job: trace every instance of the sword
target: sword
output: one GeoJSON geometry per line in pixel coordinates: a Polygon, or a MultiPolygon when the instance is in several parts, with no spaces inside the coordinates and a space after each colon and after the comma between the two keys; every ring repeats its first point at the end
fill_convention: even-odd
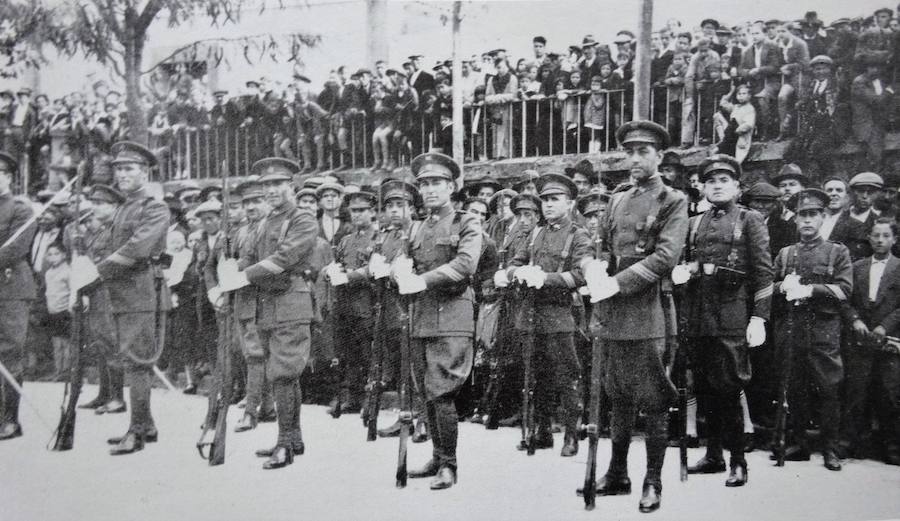
{"type": "Polygon", "coordinates": [[[60,194],[65,193],[84,173],[79,173],[67,182],[60,191],[55,193],[48,201],[41,206],[40,210],[36,212],[21,226],[0,246],[0,250],[1,250],[7,247],[20,237],[48,208],[56,202],[60,194]]]}

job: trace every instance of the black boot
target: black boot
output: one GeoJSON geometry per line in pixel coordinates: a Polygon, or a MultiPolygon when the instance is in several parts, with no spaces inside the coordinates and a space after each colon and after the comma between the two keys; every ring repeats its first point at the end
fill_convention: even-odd
{"type": "Polygon", "coordinates": [[[277,469],[282,468],[293,463],[293,458],[294,454],[291,448],[279,445],[274,448],[268,460],[264,462],[262,468],[265,469],[277,469]]]}
{"type": "MultiPolygon", "coordinates": [[[[3,416],[0,425],[0,440],[7,440],[22,436],[22,429],[18,419],[18,412],[20,400],[20,394],[7,383],[3,382],[2,386],[3,416]]],[[[18,379],[21,384],[21,379],[18,379]]]]}
{"type": "Polygon", "coordinates": [[[661,504],[661,485],[654,483],[644,483],[642,496],[639,502],[639,511],[643,513],[649,513],[658,510],[661,504]]]}
{"type": "Polygon", "coordinates": [[[745,485],[748,479],[748,474],[746,461],[733,461],[731,463],[731,469],[730,474],[725,483],[725,487],[740,487],[745,485]]]}

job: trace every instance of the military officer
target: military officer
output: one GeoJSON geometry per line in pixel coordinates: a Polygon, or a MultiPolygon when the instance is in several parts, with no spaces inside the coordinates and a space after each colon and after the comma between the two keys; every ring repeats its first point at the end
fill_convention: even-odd
{"type": "Polygon", "coordinates": [[[416,378],[424,392],[429,426],[432,432],[433,451],[431,460],[422,468],[408,473],[409,478],[433,477],[430,487],[435,490],[450,488],[457,480],[457,456],[458,418],[454,398],[470,373],[473,360],[474,311],[473,294],[469,281],[475,272],[482,246],[482,232],[476,216],[453,210],[451,198],[461,173],[459,165],[445,154],[427,153],[416,157],[410,165],[429,216],[412,234],[411,254],[414,272],[395,271],[394,278],[401,294],[414,295],[411,351],[416,378]]]}
{"type": "Polygon", "coordinates": [[[642,410],[645,419],[647,466],[639,508],[641,512],[651,512],[659,508],[662,488],[661,474],[667,442],[667,411],[676,392],[664,365],[667,334],[674,334],[666,314],[674,311],[661,298],[662,279],[669,276],[681,255],[688,229],[687,200],[683,193],[666,188],[657,169],[670,140],[667,131],[659,125],[646,121],[631,121],[616,130],[616,139],[625,149],[633,186],[614,195],[600,226],[600,235],[612,258],[609,275],[600,260],[590,260],[585,263],[584,271],[592,302],[602,302],[592,308],[594,332],[604,343],[607,363],[605,385],[612,401],[611,422],[612,456],[607,474],[598,480],[597,491],[599,495],[629,494],[632,488],[627,469],[627,454],[636,414],[642,410]]]}
{"type": "MultiPolygon", "coordinates": [[[[519,243],[507,270],[498,271],[494,278],[495,286],[504,287],[512,280],[517,280],[534,289],[534,323],[535,413],[537,421],[536,448],[552,448],[551,415],[555,409],[555,397],[559,396],[565,430],[565,442],[560,455],[567,457],[577,455],[578,443],[575,429],[581,406],[579,392],[581,367],[575,348],[574,333],[577,329],[572,305],[581,307],[581,298],[577,296],[576,289],[584,284],[580,263],[592,255],[592,243],[586,231],[571,220],[571,209],[579,189],[572,180],[560,174],[545,174],[538,179],[538,187],[545,224],[534,229],[528,240],[519,243]]],[[[527,325],[517,324],[519,330],[527,325]]]]}
{"type": "MultiPolygon", "coordinates": [[[[0,361],[21,386],[25,367],[25,356],[24,345],[27,332],[29,301],[36,297],[36,289],[27,257],[36,228],[33,224],[26,227],[17,238],[6,244],[32,217],[33,212],[27,200],[14,197],[10,187],[18,175],[18,163],[12,156],[0,151],[0,246],[0,329],[0,361]]],[[[0,379],[2,395],[0,405],[0,441],[21,436],[22,432],[18,417],[20,396],[11,384],[4,379],[0,379]]]]}
{"type": "MultiPolygon", "coordinates": [[[[99,371],[100,389],[97,399],[79,406],[81,408],[94,408],[96,414],[125,411],[124,392],[124,374],[122,369],[110,363],[110,358],[114,356],[117,348],[116,344],[108,344],[105,340],[116,337],[112,331],[102,329],[111,327],[112,323],[108,320],[109,294],[102,284],[84,292],[90,303],[85,312],[89,344],[94,349],[99,371]]],[[[110,227],[112,220],[118,209],[125,201],[125,195],[109,185],[96,184],[92,188],[87,199],[92,203],[91,220],[82,239],[87,257],[96,264],[100,262],[112,253],[110,246],[110,227]]]]}
{"type": "Polygon", "coordinates": [[[819,234],[828,200],[827,194],[817,189],[805,189],[793,197],[788,204],[791,211],[795,213],[800,242],[780,250],[775,261],[775,339],[781,356],[791,356],[791,364],[782,363],[782,367],[791,367],[790,374],[781,376],[789,381],[788,400],[790,407],[789,426],[794,439],[785,452],[785,459],[791,461],[809,461],[810,455],[806,429],[813,415],[812,387],[817,388],[819,423],[821,427],[824,463],[829,470],[841,470],[841,462],[836,453],[840,421],[838,391],[843,375],[843,363],[840,355],[841,313],[852,293],[853,274],[849,251],[844,245],[825,241],[819,234]]]}
{"type": "Polygon", "coordinates": [[[677,266],[673,272],[673,283],[688,283],[683,309],[688,313],[686,335],[690,340],[694,364],[695,392],[704,408],[708,429],[707,454],[695,465],[688,468],[688,473],[714,473],[726,470],[722,452],[723,443],[730,453],[731,472],[725,484],[729,487],[743,486],[747,480],[747,465],[743,454],[742,419],[740,392],[749,382],[751,374],[747,348],[760,346],[766,338],[765,322],[769,319],[772,295],[772,263],[766,226],[761,214],[736,204],[742,170],[739,162],[731,156],[718,154],[705,159],[698,167],[706,198],[713,205],[708,212],[691,218],[685,258],[688,263],[677,266]]]}
{"type": "Polygon", "coordinates": [[[124,141],[112,145],[113,165],[117,189],[125,195],[125,200],[113,216],[110,228],[110,254],[96,265],[99,276],[109,295],[109,317],[114,327],[104,329],[115,335],[105,341],[117,349],[114,365],[123,367],[130,377],[131,422],[125,435],[108,440],[113,447],[109,452],[114,455],[129,454],[143,449],[145,442],[157,441],[158,433],[151,414],[150,399],[153,366],[161,354],[166,312],[171,304],[159,259],[165,251],[169,212],[166,204],[153,198],[145,187],[150,170],[158,163],[153,153],[140,144],[124,141]]]}
{"type": "Polygon", "coordinates": [[[318,228],[313,211],[297,209],[291,181],[293,175],[299,173],[300,165],[283,158],[266,158],[255,162],[250,173],[260,176],[258,180],[263,187],[266,201],[271,210],[258,229],[253,251],[226,271],[235,270],[235,286],[251,284],[257,288],[257,330],[260,346],[266,357],[266,374],[272,382],[277,413],[278,437],[274,448],[258,450],[256,455],[269,458],[263,465],[263,469],[277,469],[292,464],[294,455],[303,454],[305,449],[300,428],[301,391],[299,378],[310,356],[310,324],[313,319],[312,287],[306,276],[315,247],[318,228]]]}
{"type": "Polygon", "coordinates": [[[576,204],[579,214],[583,216],[585,220],[585,226],[590,236],[593,237],[598,233],[600,223],[607,210],[610,198],[607,194],[593,192],[579,197],[576,204]]]}
{"type": "Polygon", "coordinates": [[[375,225],[377,195],[363,190],[345,195],[345,204],[349,210],[354,231],[341,239],[335,251],[334,263],[325,268],[327,273],[331,270],[344,270],[346,275],[329,276],[330,282],[335,288],[335,325],[337,336],[336,353],[340,361],[341,383],[340,406],[343,412],[359,413],[365,392],[366,377],[370,361],[370,349],[373,333],[375,296],[370,279],[363,277],[350,278],[346,274],[365,267],[374,251],[379,228],[375,225]]]}
{"type": "MultiPolygon", "coordinates": [[[[265,353],[261,347],[256,326],[257,316],[257,288],[253,284],[237,289],[234,300],[234,316],[237,323],[239,343],[247,367],[246,386],[246,400],[244,414],[235,427],[235,433],[254,429],[259,421],[271,421],[275,419],[275,412],[265,370],[265,353]]],[[[264,199],[265,195],[262,184],[254,180],[249,180],[238,186],[236,190],[244,211],[246,222],[238,230],[234,247],[238,259],[252,257],[260,227],[268,214],[269,208],[264,199]]]]}

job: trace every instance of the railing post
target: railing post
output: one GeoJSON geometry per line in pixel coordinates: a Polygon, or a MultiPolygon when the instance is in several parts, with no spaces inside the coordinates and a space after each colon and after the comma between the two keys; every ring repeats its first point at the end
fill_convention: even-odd
{"type": "Polygon", "coordinates": [[[581,154],[581,149],[580,145],[581,143],[581,130],[582,104],[582,95],[579,94],[577,101],[577,110],[575,124],[576,122],[576,153],[581,154]]]}
{"type": "Polygon", "coordinates": [[[606,96],[605,111],[605,123],[604,127],[605,137],[605,149],[607,152],[610,148],[610,107],[611,97],[609,91],[605,91],[604,94],[606,96]]]}
{"type": "Polygon", "coordinates": [[[521,157],[526,157],[526,138],[527,106],[527,102],[523,98],[521,108],[521,116],[521,157]]]}
{"type": "Polygon", "coordinates": [[[554,121],[553,114],[556,97],[553,98],[550,98],[549,123],[549,155],[552,156],[553,154],[553,125],[554,121]]]}

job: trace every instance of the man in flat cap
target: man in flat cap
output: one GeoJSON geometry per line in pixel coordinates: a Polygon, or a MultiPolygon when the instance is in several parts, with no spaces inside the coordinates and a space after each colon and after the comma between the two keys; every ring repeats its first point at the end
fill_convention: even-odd
{"type": "Polygon", "coordinates": [[[343,237],[335,250],[333,263],[324,268],[326,276],[334,288],[335,348],[341,380],[339,404],[340,411],[334,410],[333,415],[337,416],[343,412],[359,413],[362,406],[371,356],[370,349],[374,327],[375,309],[375,291],[367,276],[362,276],[374,251],[379,230],[375,222],[377,203],[377,195],[371,191],[361,190],[344,196],[350,214],[353,232],[343,237]],[[361,276],[352,276],[356,271],[361,276]]]}
{"type": "Polygon", "coordinates": [[[192,212],[200,224],[199,238],[193,246],[194,261],[191,269],[195,270],[197,278],[196,297],[195,304],[196,308],[198,337],[193,359],[194,365],[193,372],[188,379],[189,383],[183,392],[192,396],[198,392],[202,369],[215,367],[217,356],[217,342],[219,327],[217,319],[214,299],[206,298],[210,291],[216,286],[215,279],[207,279],[203,273],[219,238],[221,227],[221,201],[206,201],[196,206],[192,212]]]}
{"type": "Polygon", "coordinates": [[[310,356],[310,324],[313,319],[312,287],[305,272],[316,245],[317,226],[314,212],[297,209],[291,181],[300,168],[295,162],[282,158],[266,158],[256,162],[251,169],[251,174],[258,175],[271,211],[259,227],[254,246],[248,255],[225,269],[233,283],[228,287],[235,289],[251,284],[257,288],[257,332],[261,348],[266,357],[266,375],[272,383],[277,412],[278,438],[273,448],[256,451],[257,456],[269,458],[263,465],[263,469],[277,469],[292,464],[295,455],[303,454],[305,449],[300,428],[301,389],[299,379],[310,356]]]}
{"type": "Polygon", "coordinates": [[[143,449],[144,443],[156,441],[158,434],[151,414],[150,399],[153,366],[161,354],[166,312],[171,304],[162,270],[161,257],[165,251],[169,212],[166,204],[153,198],[146,189],[150,170],[158,163],[152,152],[141,145],[127,141],[114,144],[112,148],[116,188],[125,196],[125,200],[114,216],[109,228],[111,253],[97,264],[98,276],[108,291],[110,319],[115,327],[110,329],[117,334],[107,342],[116,348],[117,353],[112,362],[115,366],[124,368],[130,379],[130,393],[131,415],[129,428],[123,436],[109,439],[112,455],[129,454],[143,449]]]}
{"type": "Polygon", "coordinates": [[[762,345],[766,338],[766,323],[769,319],[773,287],[773,274],[767,229],[762,215],[740,206],[736,202],[742,170],[739,162],[732,156],[714,155],[701,162],[699,170],[706,198],[713,206],[706,213],[691,218],[688,246],[685,250],[685,263],[673,270],[672,279],[676,284],[687,283],[684,306],[687,323],[685,334],[691,343],[694,366],[694,388],[708,425],[707,454],[689,469],[689,473],[723,473],[726,468],[722,452],[724,446],[730,453],[730,474],[724,485],[730,487],[743,486],[747,480],[747,464],[743,452],[743,429],[740,393],[750,381],[751,373],[748,349],[762,345]]]}
{"type": "MultiPolygon", "coordinates": [[[[561,422],[565,428],[564,445],[561,452],[562,457],[572,457],[578,452],[578,440],[575,429],[581,410],[579,389],[581,369],[575,346],[576,313],[584,316],[580,298],[576,297],[577,288],[585,284],[580,263],[591,256],[591,241],[586,231],[571,220],[571,207],[577,195],[577,187],[571,179],[559,174],[546,174],[537,179],[545,225],[535,228],[527,242],[520,242],[506,269],[497,272],[493,281],[497,287],[504,287],[514,280],[528,287],[534,310],[534,324],[516,322],[516,329],[526,331],[533,327],[534,341],[532,365],[534,369],[533,388],[537,429],[534,435],[534,447],[529,447],[529,440],[522,440],[518,448],[523,451],[553,447],[551,419],[558,407],[562,412],[561,422]],[[573,311],[573,304],[581,309],[573,311]]],[[[523,313],[516,317],[526,318],[523,313]]]]}
{"type": "Polygon", "coordinates": [[[841,463],[836,453],[840,420],[839,388],[844,373],[840,354],[841,314],[852,292],[853,273],[849,252],[845,246],[825,240],[819,235],[829,197],[819,189],[805,189],[791,198],[788,205],[795,214],[800,241],[781,250],[775,260],[775,284],[773,310],[776,347],[783,371],[790,367],[790,374],[780,374],[782,385],[787,382],[787,401],[790,405],[790,413],[787,419],[788,445],[784,458],[789,461],[809,461],[810,449],[806,431],[811,420],[817,415],[822,431],[822,444],[825,467],[831,470],[841,470],[841,463]]]}
{"type": "Polygon", "coordinates": [[[807,164],[815,162],[817,169],[823,177],[834,173],[834,154],[843,142],[849,115],[845,99],[840,99],[845,91],[838,84],[838,77],[835,73],[835,63],[829,56],[817,55],[810,62],[812,78],[804,88],[799,97],[797,108],[799,124],[798,134],[792,143],[789,156],[807,164]]]}
{"type": "MultiPolygon", "coordinates": [[[[873,205],[885,184],[881,176],[872,172],[864,172],[854,176],[849,182],[849,205],[841,211],[828,234],[823,233],[823,237],[830,241],[842,244],[848,248],[853,262],[869,256],[872,252],[869,236],[874,223],[879,216],[873,205]]],[[[825,184],[826,192],[829,184],[834,181],[825,184]]]]}
{"type": "Polygon", "coordinates": [[[608,351],[606,384],[612,403],[611,423],[612,457],[606,474],[597,484],[597,495],[629,494],[632,486],[627,474],[627,454],[637,411],[643,412],[645,420],[647,467],[639,508],[643,513],[659,509],[662,488],[661,473],[667,442],[668,408],[675,396],[675,389],[666,372],[664,357],[667,334],[672,334],[671,302],[664,307],[662,296],[663,284],[680,258],[688,230],[687,200],[683,193],[666,189],[657,168],[670,141],[667,131],[658,124],[646,121],[633,121],[621,126],[616,133],[617,140],[625,149],[633,186],[614,195],[600,227],[600,236],[615,261],[607,275],[600,261],[587,261],[584,270],[593,303],[601,302],[592,311],[592,327],[608,351]]]}
{"type": "Polygon", "coordinates": [[[413,365],[424,394],[429,427],[432,433],[433,452],[431,460],[422,468],[408,473],[409,478],[433,477],[430,487],[435,490],[449,488],[456,482],[458,421],[454,398],[469,375],[473,359],[474,312],[472,290],[468,281],[475,273],[482,247],[482,233],[476,216],[454,210],[450,200],[460,174],[460,168],[449,156],[430,152],[416,157],[410,165],[429,216],[412,234],[411,253],[413,272],[394,271],[400,294],[414,295],[411,338],[413,365]]]}
{"type": "MultiPolygon", "coordinates": [[[[24,346],[27,332],[29,304],[36,296],[35,281],[27,261],[28,252],[35,230],[34,224],[25,227],[18,237],[6,245],[13,235],[27,224],[33,213],[27,200],[14,197],[10,188],[19,175],[17,161],[8,153],[0,151],[0,231],[0,244],[4,245],[0,250],[0,278],[3,282],[3,290],[0,294],[0,361],[21,387],[22,383],[26,358],[24,346]]],[[[22,436],[22,429],[19,423],[18,412],[20,397],[13,384],[0,378],[0,389],[3,399],[0,405],[0,441],[22,436]]]]}
{"type": "Polygon", "coordinates": [[[480,199],[487,205],[494,194],[503,188],[501,184],[495,180],[489,178],[485,178],[470,184],[467,188],[467,190],[470,196],[480,199]]]}

